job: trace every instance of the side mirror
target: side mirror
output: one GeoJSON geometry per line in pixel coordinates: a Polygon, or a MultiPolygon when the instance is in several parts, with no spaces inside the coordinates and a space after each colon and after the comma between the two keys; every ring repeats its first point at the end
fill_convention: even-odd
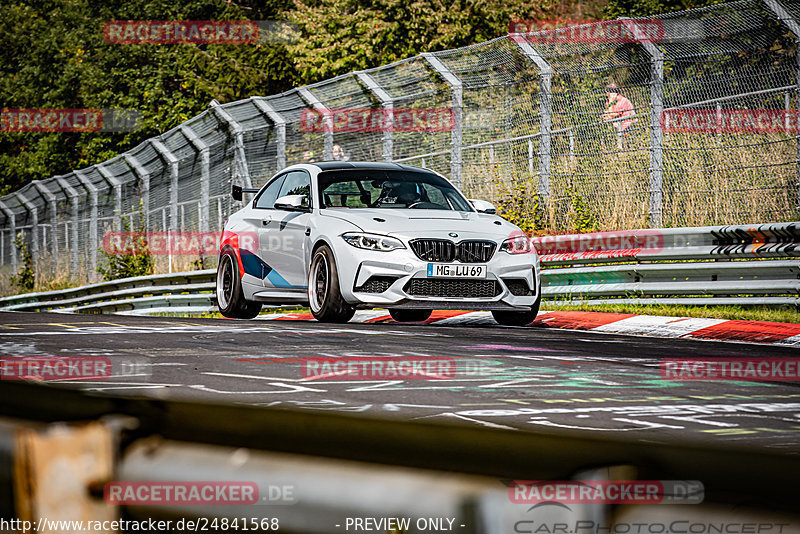
{"type": "Polygon", "coordinates": [[[274,208],[287,211],[300,211],[305,212],[309,211],[308,202],[308,195],[287,195],[277,199],[274,204],[274,208]]]}
{"type": "Polygon", "coordinates": [[[476,199],[469,199],[470,204],[480,213],[492,214],[496,214],[496,210],[495,206],[491,203],[487,201],[476,199]]]}
{"type": "Polygon", "coordinates": [[[241,186],[233,184],[231,191],[231,195],[234,200],[242,202],[243,197],[243,193],[257,193],[260,189],[250,188],[242,188],[241,186]]]}

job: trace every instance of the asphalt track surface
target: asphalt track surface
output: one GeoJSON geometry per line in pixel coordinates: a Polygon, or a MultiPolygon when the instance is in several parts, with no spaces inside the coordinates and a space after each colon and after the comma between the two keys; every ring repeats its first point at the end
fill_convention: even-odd
{"type": "Polygon", "coordinates": [[[775,448],[800,455],[800,382],[679,382],[662,379],[658,366],[662,358],[759,357],[798,357],[797,347],[622,335],[531,327],[518,328],[489,325],[356,324],[330,325],[302,321],[230,320],[0,312],[0,354],[4,358],[47,356],[70,357],[107,357],[112,363],[114,376],[103,379],[46,381],[46,385],[161,399],[199,399],[215,402],[294,407],[312,410],[367,414],[374,417],[436,421],[534,432],[551,428],[583,430],[593,433],[623,433],[632,438],[657,442],[677,439],[775,448]],[[334,362],[343,357],[369,362],[397,358],[454,362],[453,373],[419,379],[307,379],[304,374],[322,367],[308,367],[310,358],[334,362]]]}

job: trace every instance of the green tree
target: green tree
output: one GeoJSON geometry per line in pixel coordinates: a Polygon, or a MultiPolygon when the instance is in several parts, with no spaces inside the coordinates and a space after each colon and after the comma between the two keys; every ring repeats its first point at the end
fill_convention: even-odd
{"type": "Polygon", "coordinates": [[[0,5],[0,34],[4,38],[0,51],[0,100],[5,108],[59,108],[136,109],[144,116],[143,127],[134,132],[112,133],[20,133],[0,132],[0,194],[5,194],[32,180],[45,178],[106,160],[200,113],[213,98],[223,103],[259,94],[268,94],[284,91],[296,83],[294,68],[283,45],[258,43],[253,45],[159,45],[113,44],[104,41],[103,26],[109,20],[190,20],[277,19],[287,7],[287,0],[270,0],[236,4],[210,0],[132,0],[25,0],[0,5]]]}
{"type": "Polygon", "coordinates": [[[603,13],[605,18],[612,19],[620,17],[644,17],[672,12],[685,10],[723,3],[724,0],[609,0],[609,1],[603,13]]]}
{"type": "Polygon", "coordinates": [[[293,57],[300,77],[306,84],[361,69],[375,67],[413,56],[422,52],[438,51],[479,43],[507,33],[511,20],[545,17],[555,12],[560,5],[554,0],[545,0],[535,5],[519,0],[500,1],[462,0],[447,2],[440,0],[335,0],[327,1],[295,0],[294,8],[285,15],[302,29],[303,39],[287,47],[293,57]]]}

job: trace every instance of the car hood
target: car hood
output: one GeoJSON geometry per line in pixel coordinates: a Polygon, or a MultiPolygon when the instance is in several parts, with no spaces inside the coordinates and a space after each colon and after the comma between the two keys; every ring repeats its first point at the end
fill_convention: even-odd
{"type": "Polygon", "coordinates": [[[321,212],[323,216],[337,218],[354,224],[364,232],[407,237],[419,237],[423,236],[436,237],[440,236],[445,237],[451,232],[458,233],[460,238],[489,237],[500,241],[513,233],[520,232],[519,228],[498,216],[473,212],[464,212],[445,210],[400,209],[376,209],[360,208],[358,209],[326,209],[321,212]]]}

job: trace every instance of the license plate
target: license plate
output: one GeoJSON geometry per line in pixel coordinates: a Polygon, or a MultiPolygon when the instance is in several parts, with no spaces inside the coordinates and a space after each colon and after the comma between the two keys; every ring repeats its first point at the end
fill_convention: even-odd
{"type": "Polygon", "coordinates": [[[431,264],[427,265],[427,277],[446,278],[486,278],[487,274],[487,265],[461,264],[431,264]]]}

